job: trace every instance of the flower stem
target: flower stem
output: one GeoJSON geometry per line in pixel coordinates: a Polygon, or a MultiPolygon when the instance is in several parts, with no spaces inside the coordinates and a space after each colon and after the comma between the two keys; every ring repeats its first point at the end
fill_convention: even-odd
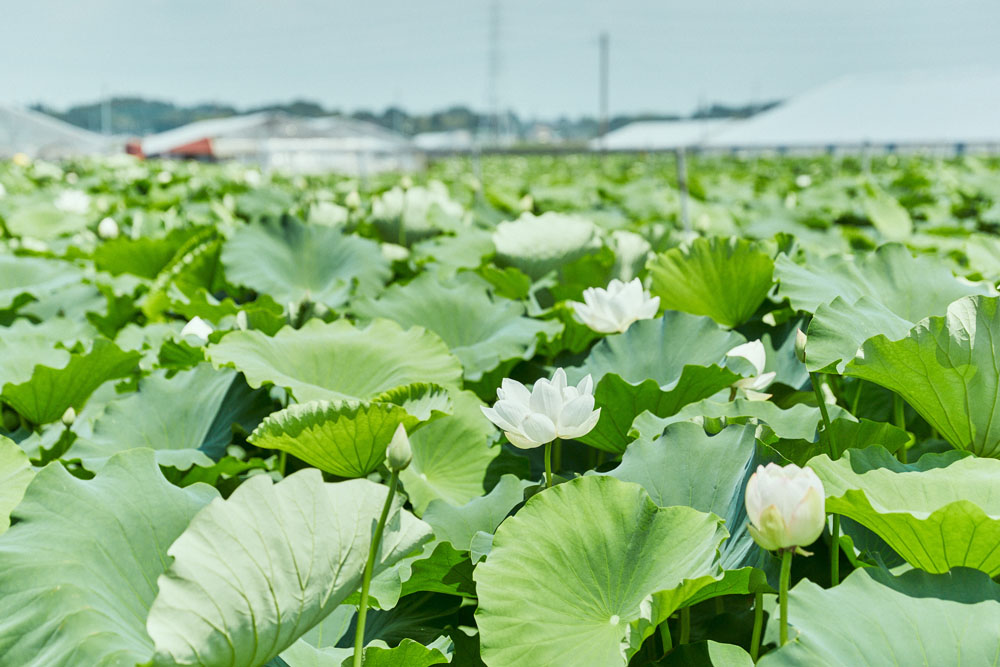
{"type": "Polygon", "coordinates": [[[659,626],[661,639],[663,646],[664,655],[665,654],[672,650],[673,646],[669,623],[668,621],[665,621],[659,626]]]}
{"type": "Polygon", "coordinates": [[[690,639],[691,612],[690,607],[684,607],[680,612],[680,621],[681,625],[678,645],[680,645],[688,643],[690,639]]]}
{"type": "Polygon", "coordinates": [[[827,445],[830,458],[835,460],[836,456],[836,451],[834,447],[831,430],[831,423],[826,402],[822,392],[818,373],[813,372],[809,374],[811,382],[821,415],[824,426],[823,435],[827,441],[827,445]]]}
{"type": "MultiPolygon", "coordinates": [[[[893,422],[896,427],[905,430],[906,426],[905,421],[904,404],[902,398],[899,394],[893,394],[893,422]]],[[[906,443],[899,449],[898,456],[899,460],[903,463],[907,463],[907,452],[906,443]]]]}
{"type": "Polygon", "coordinates": [[[552,473],[551,458],[552,442],[545,444],[544,462],[545,466],[546,489],[551,488],[552,484],[552,473]]]}
{"type": "Polygon", "coordinates": [[[763,626],[763,592],[757,591],[754,597],[754,620],[753,629],[750,652],[751,658],[755,664],[758,658],[761,640],[761,634],[763,626]]]}
{"type": "Polygon", "coordinates": [[[833,513],[832,518],[830,555],[831,563],[831,585],[835,586],[839,584],[839,547],[840,525],[840,516],[833,513]]]}
{"type": "Polygon", "coordinates": [[[371,542],[369,553],[363,576],[361,594],[358,610],[354,648],[353,667],[361,667],[363,655],[364,635],[369,593],[372,575],[382,536],[398,483],[399,471],[397,470],[392,472],[387,496],[371,542]]]}
{"type": "Polygon", "coordinates": [[[782,646],[787,643],[788,631],[787,625],[788,617],[787,607],[788,603],[788,592],[791,570],[791,565],[794,548],[790,548],[782,551],[782,557],[779,590],[780,619],[779,630],[780,641],[778,646],[782,646]]]}

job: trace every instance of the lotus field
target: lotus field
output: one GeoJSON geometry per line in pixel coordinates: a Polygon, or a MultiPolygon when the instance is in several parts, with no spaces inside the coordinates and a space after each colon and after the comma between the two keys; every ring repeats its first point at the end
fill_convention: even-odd
{"type": "Polygon", "coordinates": [[[0,665],[14,667],[166,666],[419,667],[442,664],[489,667],[995,665],[1000,658],[1000,379],[1000,162],[978,157],[750,158],[696,156],[690,161],[690,200],[681,200],[672,156],[444,160],[415,176],[290,177],[236,165],[131,161],[0,163],[0,665]]]}

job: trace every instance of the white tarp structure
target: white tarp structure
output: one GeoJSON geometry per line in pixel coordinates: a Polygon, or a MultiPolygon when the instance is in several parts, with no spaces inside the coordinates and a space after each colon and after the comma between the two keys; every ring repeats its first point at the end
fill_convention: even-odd
{"type": "Polygon", "coordinates": [[[589,146],[596,150],[603,149],[613,151],[646,151],[669,150],[701,146],[713,136],[732,123],[730,120],[706,119],[702,120],[658,121],[636,121],[607,133],[604,137],[591,140],[589,146]]]}
{"type": "Polygon", "coordinates": [[[5,106],[0,106],[0,158],[8,157],[20,153],[25,154],[32,158],[53,159],[105,153],[109,146],[108,140],[103,136],[64,122],[43,113],[27,109],[5,106]]]}
{"type": "Polygon", "coordinates": [[[973,69],[889,72],[847,76],[791,99],[773,109],[731,126],[711,138],[708,143],[711,147],[761,149],[825,149],[870,147],[885,148],[996,148],[1000,147],[1000,70],[973,69]]]}
{"type": "Polygon", "coordinates": [[[452,130],[420,133],[414,136],[413,140],[417,147],[423,150],[433,152],[469,152],[475,147],[475,138],[472,132],[466,129],[452,130]]]}
{"type": "Polygon", "coordinates": [[[300,173],[334,171],[352,174],[361,174],[393,170],[413,170],[422,165],[422,157],[415,145],[403,136],[368,122],[334,116],[315,118],[300,117],[280,112],[260,112],[247,115],[201,121],[144,138],[140,144],[144,155],[167,157],[199,157],[223,160],[234,160],[271,169],[300,173]]]}

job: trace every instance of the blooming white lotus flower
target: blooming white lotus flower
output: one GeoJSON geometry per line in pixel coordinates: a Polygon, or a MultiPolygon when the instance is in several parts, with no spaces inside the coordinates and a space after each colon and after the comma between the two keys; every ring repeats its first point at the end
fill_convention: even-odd
{"type": "Polygon", "coordinates": [[[119,228],[115,220],[110,217],[105,217],[99,222],[97,230],[98,236],[104,239],[113,239],[118,237],[119,233],[119,228]]]}
{"type": "Polygon", "coordinates": [[[757,340],[736,346],[726,353],[727,359],[743,359],[751,365],[755,372],[754,376],[739,379],[733,383],[734,388],[757,392],[765,389],[775,380],[776,372],[763,373],[766,362],[766,351],[761,341],[757,340]]]}
{"type": "Polygon", "coordinates": [[[201,318],[195,315],[183,328],[180,333],[180,337],[191,336],[203,342],[207,341],[208,337],[214,330],[212,326],[201,318]]]}
{"type": "Polygon", "coordinates": [[[795,549],[804,555],[810,555],[800,548],[814,542],[822,533],[825,523],[825,491],[821,481],[812,469],[791,464],[783,467],[770,462],[766,467],[761,465],[748,481],[745,497],[745,504],[750,524],[749,532],[758,545],[767,550],[795,549]]]}
{"type": "Polygon", "coordinates": [[[511,444],[522,449],[534,448],[551,442],[558,438],[569,439],[581,437],[593,429],[600,417],[600,407],[594,411],[593,380],[589,374],[575,386],[568,385],[565,372],[561,368],[556,370],[551,380],[539,378],[530,391],[520,382],[507,378],[502,381],[502,386],[497,391],[498,400],[493,407],[482,407],[483,414],[492,422],[504,431],[511,444]]]}
{"type": "Polygon", "coordinates": [[[55,207],[64,212],[82,214],[86,213],[89,209],[90,205],[90,196],[79,190],[63,190],[56,199],[54,203],[55,207]]]}
{"type": "Polygon", "coordinates": [[[634,321],[654,318],[659,308],[659,297],[650,297],[649,292],[644,290],[638,277],[627,283],[614,278],[606,288],[589,288],[583,291],[584,303],[570,302],[578,319],[591,329],[600,333],[620,333],[626,331],[634,321]]]}
{"type": "Polygon", "coordinates": [[[800,174],[795,178],[795,182],[796,186],[803,189],[809,187],[813,183],[811,176],[807,174],[800,174]]]}

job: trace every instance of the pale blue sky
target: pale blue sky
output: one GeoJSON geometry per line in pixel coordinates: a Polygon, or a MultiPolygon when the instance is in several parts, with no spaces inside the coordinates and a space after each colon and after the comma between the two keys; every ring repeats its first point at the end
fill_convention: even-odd
{"type": "MultiPolygon", "coordinates": [[[[134,93],[181,102],[221,101],[243,106],[303,97],[346,110],[399,105],[422,112],[459,102],[484,109],[487,95],[489,0],[446,0],[342,2],[323,0],[0,0],[0,103],[44,102],[58,106],[97,99],[103,88],[114,94],[134,93]]],[[[646,111],[690,112],[700,100],[738,103],[790,96],[842,74],[879,70],[974,65],[1000,68],[1000,0],[685,0],[501,0],[501,64],[498,92],[502,105],[527,115],[594,114],[597,107],[597,34],[606,29],[611,35],[611,113],[646,111]]]]}

